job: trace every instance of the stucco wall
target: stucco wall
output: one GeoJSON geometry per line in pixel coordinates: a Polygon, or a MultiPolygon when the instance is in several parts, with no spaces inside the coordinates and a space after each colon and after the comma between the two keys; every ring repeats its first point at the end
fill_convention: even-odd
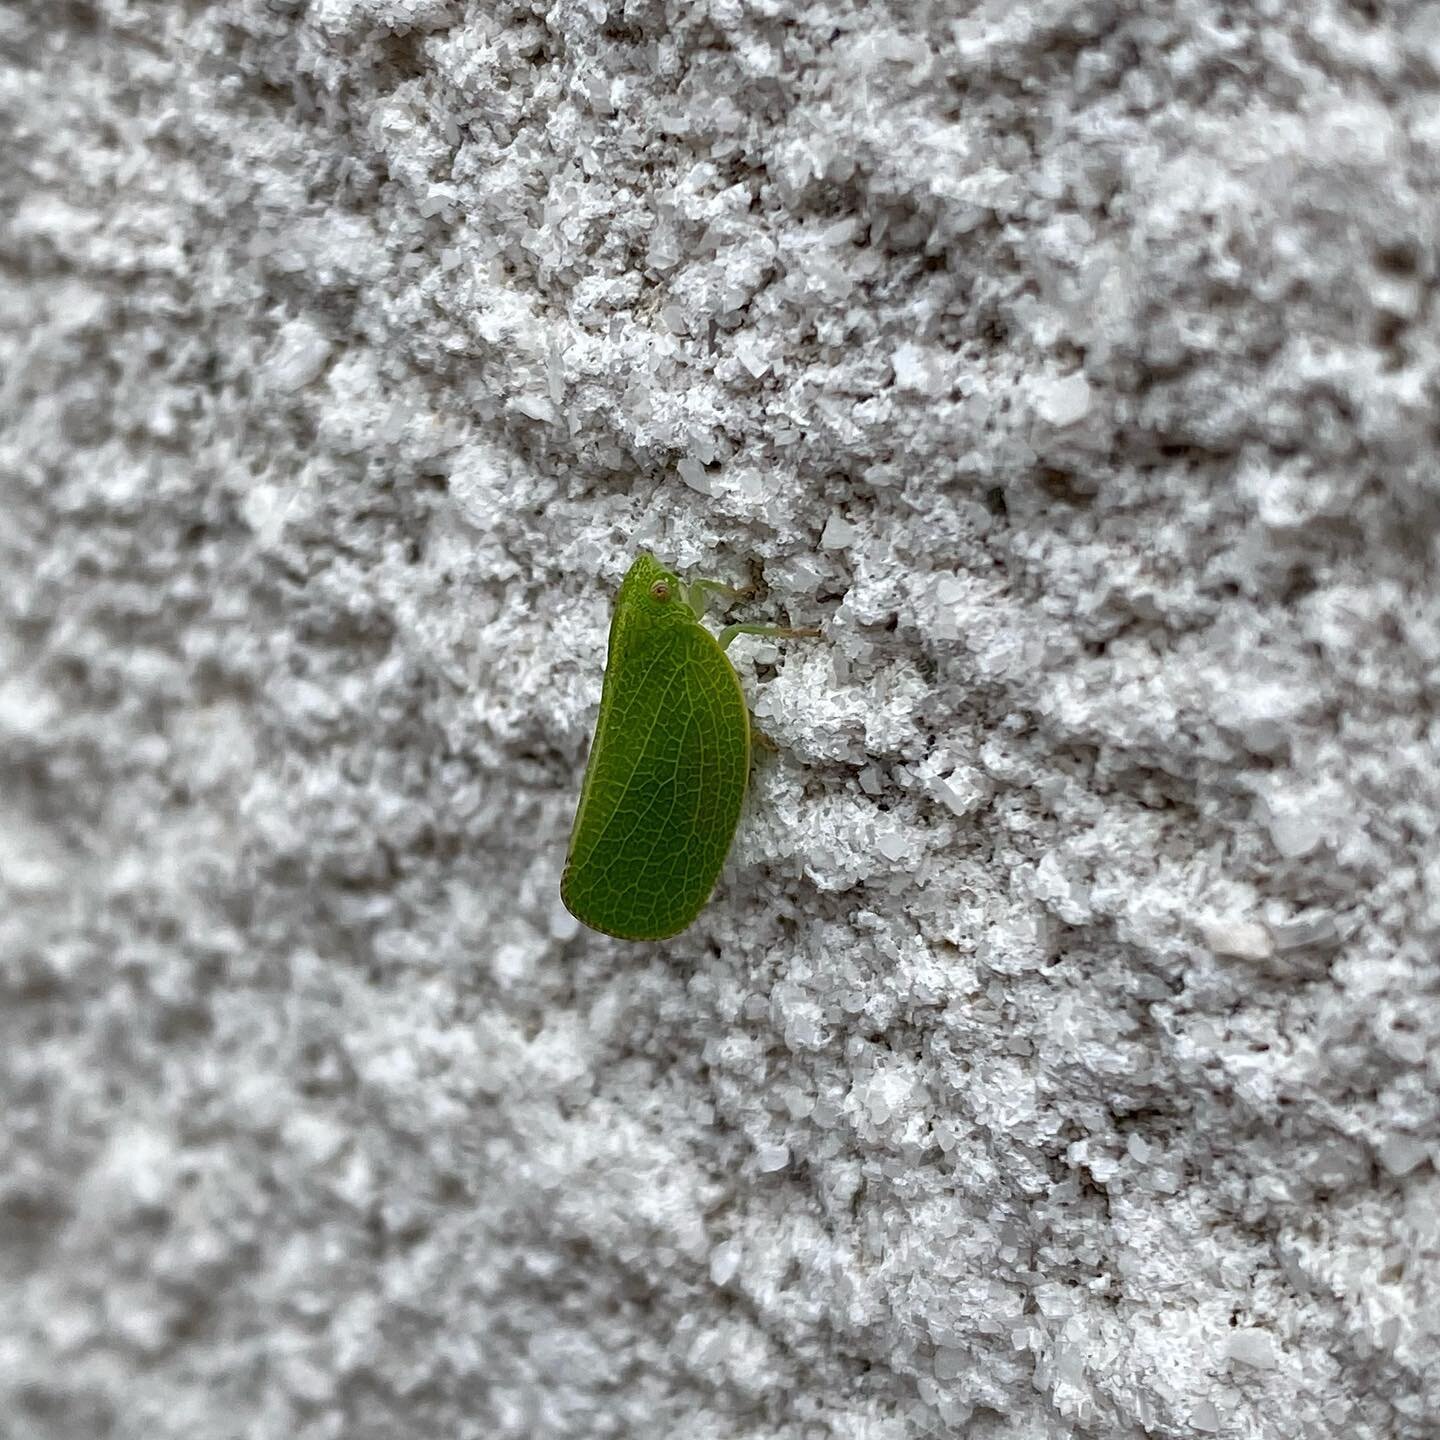
{"type": "Polygon", "coordinates": [[[74,1],[0,11],[0,787],[0,1377],[7,1435],[205,1440],[674,1436],[860,1440],[1190,1437],[1423,1440],[1440,1415],[1440,794],[1437,402],[1440,398],[1440,10],[1420,4],[1038,3],[445,3],[441,0],[74,1]],[[635,947],[576,931],[555,890],[601,676],[609,595],[637,547],[684,569],[761,587],[745,616],[823,625],[825,641],[733,650],[773,754],[761,755],[737,845],[712,906],[675,942],[635,947]]]}

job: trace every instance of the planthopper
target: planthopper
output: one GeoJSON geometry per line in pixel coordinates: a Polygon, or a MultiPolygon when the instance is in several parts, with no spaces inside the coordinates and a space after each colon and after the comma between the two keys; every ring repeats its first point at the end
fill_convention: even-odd
{"type": "Polygon", "coordinates": [[[716,638],[701,622],[709,594],[732,598],[742,592],[706,579],[686,583],[642,552],[625,575],[615,602],[599,713],[573,826],[561,887],[562,899],[570,913],[592,929],[626,940],[660,940],[688,928],[708,900],[730,848],[748,781],[752,739],[750,717],[738,676],[724,652],[736,635],[814,636],[819,630],[748,624],[726,626],[716,638]]]}

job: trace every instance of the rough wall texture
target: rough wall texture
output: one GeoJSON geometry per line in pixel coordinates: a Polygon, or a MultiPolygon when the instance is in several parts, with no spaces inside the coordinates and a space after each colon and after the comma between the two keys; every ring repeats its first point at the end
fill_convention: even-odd
{"type": "Polygon", "coordinates": [[[1282,1437],[1429,1440],[1440,1412],[1440,721],[1440,465],[1440,10],[1423,4],[1101,0],[972,3],[342,0],[25,0],[0,10],[0,617],[0,986],[0,1412],[12,1437],[484,1437],[1282,1437]],[[778,754],[761,757],[737,847],[712,907],[676,942],[634,947],[576,931],[555,888],[600,680],[608,595],[639,545],[683,568],[761,587],[749,613],[824,625],[823,644],[736,644],[739,669],[778,754]]]}

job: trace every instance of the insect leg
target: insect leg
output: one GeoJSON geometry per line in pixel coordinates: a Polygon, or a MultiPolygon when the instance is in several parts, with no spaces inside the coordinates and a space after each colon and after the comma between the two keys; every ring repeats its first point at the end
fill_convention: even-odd
{"type": "Polygon", "coordinates": [[[697,619],[702,618],[709,603],[708,597],[712,595],[731,601],[751,593],[751,587],[739,588],[733,587],[720,582],[702,579],[698,579],[689,582],[686,587],[686,600],[697,619]]]}
{"type": "Polygon", "coordinates": [[[780,638],[819,637],[823,632],[812,627],[795,628],[761,624],[737,624],[724,627],[717,638],[721,649],[725,650],[738,634],[750,634],[780,638]]]}

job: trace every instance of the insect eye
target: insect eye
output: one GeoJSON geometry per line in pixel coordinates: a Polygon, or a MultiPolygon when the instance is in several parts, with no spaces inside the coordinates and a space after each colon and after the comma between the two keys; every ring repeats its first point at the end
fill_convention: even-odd
{"type": "Polygon", "coordinates": [[[653,599],[660,601],[668,600],[670,596],[670,589],[669,584],[664,580],[654,582],[650,588],[650,594],[653,599]]]}

